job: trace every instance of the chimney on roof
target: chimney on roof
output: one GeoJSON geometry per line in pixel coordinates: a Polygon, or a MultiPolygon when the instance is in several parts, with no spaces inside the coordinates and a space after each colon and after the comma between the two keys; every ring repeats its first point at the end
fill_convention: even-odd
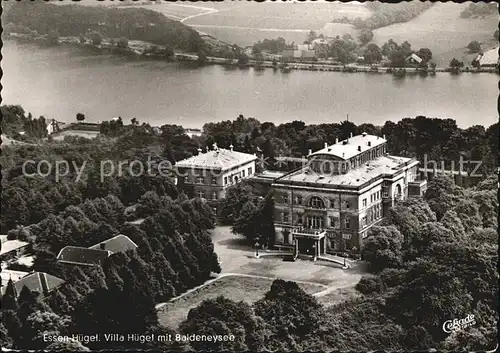
{"type": "Polygon", "coordinates": [[[206,151],[208,154],[209,150],[209,146],[206,146],[206,151]]]}
{"type": "Polygon", "coordinates": [[[39,273],[40,278],[40,282],[42,291],[42,293],[40,293],[45,295],[48,294],[49,290],[46,275],[46,273],[39,273]]]}
{"type": "Polygon", "coordinates": [[[105,243],[103,242],[99,244],[99,247],[101,250],[105,250],[105,243]]]}
{"type": "Polygon", "coordinates": [[[311,155],[312,153],[312,149],[309,149],[308,151],[308,155],[311,155]]]}
{"type": "Polygon", "coordinates": [[[202,149],[200,148],[198,148],[197,151],[198,151],[198,155],[202,153],[202,149]]]}
{"type": "Polygon", "coordinates": [[[328,143],[326,142],[324,142],[324,147],[325,149],[328,148],[328,143]]]}
{"type": "Polygon", "coordinates": [[[369,146],[371,146],[371,141],[368,141],[367,144],[369,146]]]}
{"type": "Polygon", "coordinates": [[[350,136],[351,139],[353,137],[353,133],[351,131],[350,136]]]}
{"type": "Polygon", "coordinates": [[[361,146],[358,146],[358,151],[361,151],[361,146]]]}
{"type": "Polygon", "coordinates": [[[384,139],[386,139],[386,135],[384,133],[383,138],[384,139]]]}
{"type": "Polygon", "coordinates": [[[366,131],[365,133],[364,131],[362,134],[363,137],[366,137],[367,135],[366,131]]]}
{"type": "Polygon", "coordinates": [[[338,144],[339,141],[337,137],[335,140],[336,145],[337,144],[338,144]]]}
{"type": "Polygon", "coordinates": [[[233,150],[234,146],[232,144],[229,146],[231,153],[233,150]]]}

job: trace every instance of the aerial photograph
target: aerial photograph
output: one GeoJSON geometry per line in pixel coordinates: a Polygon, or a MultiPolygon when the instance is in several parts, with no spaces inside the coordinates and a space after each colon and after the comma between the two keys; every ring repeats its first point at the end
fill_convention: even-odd
{"type": "Polygon", "coordinates": [[[0,233],[1,287],[0,338],[2,352],[31,351],[277,352],[462,351],[498,351],[498,326],[499,88],[499,6],[497,2],[357,1],[298,0],[278,1],[57,0],[2,0],[1,4],[1,204],[0,233]]]}

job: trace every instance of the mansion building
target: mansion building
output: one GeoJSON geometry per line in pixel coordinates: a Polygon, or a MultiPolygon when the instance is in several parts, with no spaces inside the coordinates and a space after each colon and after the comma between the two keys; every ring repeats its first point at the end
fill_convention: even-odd
{"type": "Polygon", "coordinates": [[[418,160],[388,155],[386,150],[387,140],[381,137],[364,133],[330,145],[325,144],[324,148],[314,152],[310,151],[304,166],[276,178],[271,185],[274,194],[275,206],[275,222],[276,234],[275,243],[277,247],[293,249],[295,254],[308,254],[316,257],[328,252],[358,253],[363,241],[371,227],[378,224],[397,200],[403,200],[410,196],[422,196],[426,187],[426,180],[418,180],[418,160]]]}
{"type": "Polygon", "coordinates": [[[215,143],[212,150],[208,149],[204,153],[202,149],[198,149],[198,154],[189,158],[177,162],[175,166],[176,172],[177,183],[192,188],[195,196],[208,201],[215,201],[225,196],[226,189],[244,179],[253,176],[255,172],[257,156],[250,154],[234,151],[232,145],[227,149],[219,148],[215,143]]]}

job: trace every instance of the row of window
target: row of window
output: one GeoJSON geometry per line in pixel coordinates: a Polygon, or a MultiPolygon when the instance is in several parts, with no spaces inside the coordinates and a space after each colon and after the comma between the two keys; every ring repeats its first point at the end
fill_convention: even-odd
{"type": "MultiPolygon", "coordinates": [[[[241,172],[236,175],[228,177],[224,177],[224,181],[223,185],[226,185],[238,182],[240,178],[244,178],[244,177],[252,175],[253,169],[252,171],[252,167],[250,167],[246,170],[247,171],[243,170],[241,172]]],[[[198,184],[206,184],[207,178],[201,175],[204,173],[200,170],[197,171],[195,171],[195,175],[199,175],[195,178],[195,183],[198,184]]],[[[210,184],[213,185],[217,185],[217,178],[215,177],[211,177],[210,180],[210,184]]],[[[184,179],[184,183],[190,183],[191,180],[189,176],[185,176],[184,179]]]]}
{"type": "MultiPolygon", "coordinates": [[[[322,209],[326,208],[325,202],[320,197],[314,196],[309,199],[309,202],[304,206],[308,206],[314,208],[322,209]]],[[[333,198],[329,200],[330,208],[338,208],[339,200],[333,198]]],[[[298,205],[303,205],[303,200],[302,196],[295,196],[293,204],[298,205]]],[[[282,204],[290,204],[290,199],[288,195],[282,195],[282,204]]],[[[345,200],[342,206],[346,209],[351,209],[351,200],[345,200]]]]}
{"type": "Polygon", "coordinates": [[[212,193],[204,191],[205,190],[200,190],[198,191],[197,192],[197,197],[198,197],[202,199],[206,199],[209,197],[211,197],[211,200],[217,200],[218,198],[218,196],[217,192],[212,192],[212,193]]]}
{"type": "Polygon", "coordinates": [[[381,218],[382,216],[382,209],[381,204],[378,204],[368,211],[367,215],[362,218],[361,221],[361,228],[366,226],[370,223],[381,218]]]}
{"type": "MultiPolygon", "coordinates": [[[[307,216],[305,219],[305,225],[303,218],[298,214],[294,214],[293,220],[294,224],[295,222],[299,225],[304,225],[308,228],[317,229],[325,229],[325,218],[320,216],[307,216]]],[[[328,217],[329,223],[329,227],[336,228],[339,224],[339,219],[334,217],[328,217]]],[[[290,223],[290,213],[286,212],[282,212],[281,217],[283,223],[290,223]]],[[[344,218],[343,224],[345,229],[350,229],[351,223],[349,218],[344,218]]]]}
{"type": "Polygon", "coordinates": [[[240,171],[237,175],[235,175],[228,177],[224,177],[224,184],[222,185],[227,185],[233,183],[233,182],[236,183],[240,180],[238,179],[244,178],[247,176],[253,175],[252,174],[253,172],[252,167],[249,167],[246,171],[244,170],[240,171]]]}
{"type": "MultiPolygon", "coordinates": [[[[381,192],[380,191],[376,191],[370,195],[370,203],[372,203],[376,201],[380,200],[381,196],[381,192]]],[[[364,198],[362,201],[362,208],[367,207],[367,198],[364,198]]]]}

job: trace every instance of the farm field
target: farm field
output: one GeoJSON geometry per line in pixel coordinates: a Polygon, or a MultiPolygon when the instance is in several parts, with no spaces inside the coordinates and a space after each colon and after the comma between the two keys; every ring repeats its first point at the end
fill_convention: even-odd
{"type": "MultiPolygon", "coordinates": [[[[251,3],[243,3],[226,8],[221,8],[216,12],[187,19],[183,23],[226,42],[237,44],[241,46],[247,46],[265,38],[283,37],[288,42],[302,43],[311,29],[322,33],[322,29],[334,18],[346,16],[364,18],[370,16],[370,11],[361,3],[352,4],[319,2],[311,3],[284,4],[280,3],[251,3]]],[[[351,26],[344,25],[337,28],[342,31],[334,33],[340,35],[351,32],[351,26]]]]}
{"type": "MultiPolygon", "coordinates": [[[[176,329],[181,322],[186,319],[190,309],[196,307],[205,299],[213,299],[221,295],[229,299],[236,301],[243,301],[250,304],[262,298],[269,289],[272,283],[272,279],[235,276],[226,276],[210,283],[168,304],[158,312],[159,324],[176,329]]],[[[314,294],[324,289],[323,286],[311,284],[299,284],[300,287],[309,294],[314,294]]]]}
{"type": "Polygon", "coordinates": [[[391,39],[399,43],[406,40],[411,44],[413,49],[428,48],[432,51],[434,60],[438,66],[446,66],[454,56],[468,65],[476,55],[469,55],[466,47],[470,41],[477,40],[483,43],[484,50],[494,46],[493,34],[498,25],[499,17],[494,15],[475,19],[460,19],[460,14],[470,3],[464,3],[460,4],[447,2],[445,3],[438,3],[409,22],[388,26],[375,30],[373,42],[379,46],[391,39]]]}

